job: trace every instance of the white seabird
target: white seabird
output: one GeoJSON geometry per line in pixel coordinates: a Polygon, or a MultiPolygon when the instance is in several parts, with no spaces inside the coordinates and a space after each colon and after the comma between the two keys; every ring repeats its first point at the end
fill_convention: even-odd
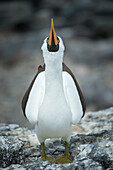
{"type": "Polygon", "coordinates": [[[45,65],[38,68],[38,72],[34,78],[29,88],[25,94],[22,101],[22,107],[23,111],[29,122],[35,125],[36,133],[40,143],[41,143],[41,150],[42,154],[41,157],[46,160],[53,161],[60,163],[66,163],[73,162],[69,156],[68,151],[68,144],[70,140],[72,132],[72,125],[76,125],[81,119],[84,116],[86,107],[82,93],[78,84],[73,74],[69,68],[64,64],[63,65],[64,45],[62,40],[58,35],[57,37],[54,29],[53,18],[51,21],[51,29],[49,37],[46,38],[41,48],[43,52],[44,61],[45,65]],[[64,156],[60,157],[55,160],[52,158],[46,156],[44,146],[44,141],[48,138],[62,138],[65,142],[65,149],[64,156]]]}

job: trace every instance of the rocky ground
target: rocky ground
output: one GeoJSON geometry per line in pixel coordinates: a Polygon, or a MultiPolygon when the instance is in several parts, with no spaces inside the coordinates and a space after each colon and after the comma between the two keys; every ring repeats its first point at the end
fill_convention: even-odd
{"type": "MultiPolygon", "coordinates": [[[[0,169],[5,169],[9,170],[16,169],[43,169],[47,170],[52,169],[57,170],[55,169],[63,170],[67,169],[74,170],[112,170],[113,168],[113,112],[113,108],[109,108],[109,109],[96,112],[88,112],[78,125],[73,127],[73,132],[70,143],[69,150],[70,153],[73,158],[73,163],[69,164],[57,164],[46,161],[40,158],[41,153],[39,144],[35,134],[34,130],[28,130],[27,128],[23,128],[16,124],[7,124],[1,123],[0,126],[0,169]]],[[[58,155],[62,155],[64,151],[64,141],[57,139],[46,140],[46,153],[55,157],[58,155]]]]}

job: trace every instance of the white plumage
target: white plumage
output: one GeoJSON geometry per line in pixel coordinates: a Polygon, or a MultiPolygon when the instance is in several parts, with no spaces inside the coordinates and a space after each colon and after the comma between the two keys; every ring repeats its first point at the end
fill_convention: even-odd
{"type": "Polygon", "coordinates": [[[50,161],[57,163],[71,163],[72,161],[69,155],[68,148],[69,143],[72,131],[72,124],[76,125],[85,114],[85,102],[82,93],[78,84],[73,74],[69,68],[63,63],[64,47],[62,39],[56,35],[53,22],[53,19],[51,19],[51,28],[49,37],[45,39],[43,44],[41,48],[43,52],[45,66],[38,66],[38,72],[31,83],[23,98],[22,103],[22,107],[24,114],[31,123],[35,125],[36,134],[41,144],[41,158],[50,161]],[[45,150],[45,146],[44,141],[48,138],[62,138],[65,142],[65,150],[63,156],[59,156],[55,159],[46,155],[45,150]]]}
{"type": "Polygon", "coordinates": [[[38,74],[37,78],[36,78],[31,90],[29,96],[26,106],[25,112],[26,116],[31,123],[35,125],[36,131],[38,138],[41,143],[45,141],[45,139],[55,137],[62,138],[66,141],[69,142],[71,136],[72,128],[72,124],[76,124],[79,122],[83,115],[83,111],[82,106],[77,88],[71,76],[68,72],[62,71],[62,66],[64,51],[64,46],[61,38],[59,37],[58,37],[60,41],[59,44],[59,50],[56,52],[49,52],[47,48],[47,37],[44,41],[44,45],[43,43],[42,48],[43,54],[46,70],[38,74]]]}

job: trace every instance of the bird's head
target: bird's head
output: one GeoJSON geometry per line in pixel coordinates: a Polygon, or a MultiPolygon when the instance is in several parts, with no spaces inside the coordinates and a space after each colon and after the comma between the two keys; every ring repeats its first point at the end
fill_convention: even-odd
{"type": "Polygon", "coordinates": [[[55,30],[54,26],[53,19],[51,19],[51,28],[50,32],[49,37],[46,37],[43,44],[41,48],[43,52],[43,55],[44,57],[49,55],[50,56],[58,56],[59,54],[63,54],[65,47],[64,49],[64,45],[62,39],[58,36],[56,36],[55,30]]]}

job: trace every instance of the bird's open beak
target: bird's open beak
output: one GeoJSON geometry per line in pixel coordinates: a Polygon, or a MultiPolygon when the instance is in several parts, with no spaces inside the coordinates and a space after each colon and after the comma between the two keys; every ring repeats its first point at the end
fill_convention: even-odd
{"type": "Polygon", "coordinates": [[[49,38],[48,44],[51,45],[52,43],[53,40],[54,42],[54,44],[57,45],[58,43],[58,42],[55,31],[54,27],[53,18],[51,20],[51,28],[49,38]]]}
{"type": "Polygon", "coordinates": [[[53,17],[51,20],[51,28],[49,37],[47,41],[47,47],[50,52],[54,52],[58,51],[59,47],[59,41],[56,35],[53,21],[53,17]]]}

